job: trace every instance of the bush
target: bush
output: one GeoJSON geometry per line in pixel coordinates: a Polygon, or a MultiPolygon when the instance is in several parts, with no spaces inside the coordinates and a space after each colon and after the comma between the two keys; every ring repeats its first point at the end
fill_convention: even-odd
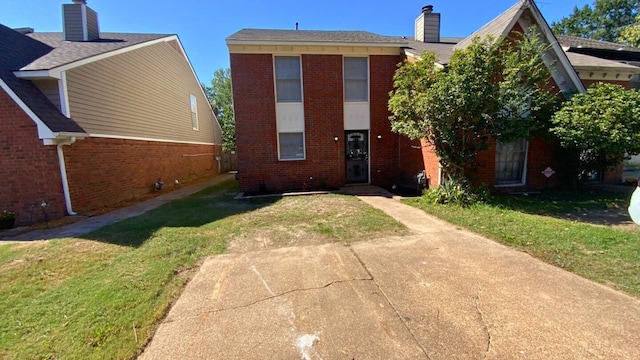
{"type": "Polygon", "coordinates": [[[452,204],[466,207],[479,202],[485,202],[490,196],[488,188],[484,185],[477,189],[473,189],[469,184],[464,181],[449,179],[445,183],[440,185],[436,188],[425,191],[423,197],[429,202],[435,204],[452,204]]]}

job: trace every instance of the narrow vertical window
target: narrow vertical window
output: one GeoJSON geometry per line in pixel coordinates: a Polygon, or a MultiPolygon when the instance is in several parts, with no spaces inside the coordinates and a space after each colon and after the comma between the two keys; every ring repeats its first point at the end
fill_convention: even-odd
{"type": "Polygon", "coordinates": [[[279,103],[285,102],[294,103],[298,103],[302,102],[301,68],[300,57],[275,57],[276,98],[279,103]]]}
{"type": "Polygon", "coordinates": [[[196,98],[194,95],[190,95],[190,104],[191,116],[192,126],[193,130],[198,130],[198,122],[197,107],[197,103],[196,98]]]}
{"type": "Polygon", "coordinates": [[[496,185],[523,185],[525,182],[525,177],[527,150],[528,144],[527,140],[523,139],[510,143],[504,143],[498,142],[496,145],[496,155],[495,159],[496,163],[495,178],[496,185]]]}
{"type": "Polygon", "coordinates": [[[346,102],[367,102],[369,90],[368,87],[368,58],[354,58],[344,57],[344,94],[346,102]]]}

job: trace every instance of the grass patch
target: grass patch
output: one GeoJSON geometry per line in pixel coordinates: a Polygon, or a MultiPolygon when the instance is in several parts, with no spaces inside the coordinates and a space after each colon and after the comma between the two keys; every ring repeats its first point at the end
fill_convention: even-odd
{"type": "MultiPolygon", "coordinates": [[[[140,216],[123,221],[78,238],[0,245],[0,359],[133,359],[150,339],[158,323],[189,279],[191,272],[205,256],[224,252],[229,242],[262,237],[271,239],[312,238],[322,242],[337,241],[347,242],[407,232],[403,226],[353,197],[335,195],[248,201],[233,201],[238,188],[235,182],[226,182],[184,199],[175,201],[140,216]]],[[[272,241],[273,246],[288,245],[272,241]]]]}
{"type": "Polygon", "coordinates": [[[406,203],[419,208],[430,214],[530,254],[546,262],[563,268],[584,277],[628,293],[640,298],[640,237],[637,233],[586,224],[552,217],[558,214],[593,209],[597,210],[625,205],[625,195],[613,194],[602,196],[561,193],[553,196],[557,199],[541,197],[527,197],[501,196],[494,198],[489,204],[476,204],[465,209],[457,206],[436,205],[426,202],[423,198],[407,199],[406,203]]]}

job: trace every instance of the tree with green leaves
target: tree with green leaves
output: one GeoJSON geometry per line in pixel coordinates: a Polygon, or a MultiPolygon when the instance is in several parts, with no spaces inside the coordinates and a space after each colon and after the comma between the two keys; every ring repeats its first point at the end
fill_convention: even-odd
{"type": "Polygon", "coordinates": [[[488,149],[489,144],[495,141],[510,142],[529,137],[530,133],[542,128],[546,111],[556,102],[557,96],[544,88],[544,84],[549,78],[549,73],[541,58],[541,54],[547,47],[533,31],[515,39],[474,39],[473,43],[464,50],[455,50],[447,68],[437,68],[435,54],[427,52],[415,61],[405,61],[394,76],[394,90],[390,93],[389,108],[392,114],[390,118],[393,131],[413,139],[423,138],[433,146],[445,173],[453,180],[465,182],[473,178],[468,171],[473,172],[478,165],[476,161],[478,152],[488,149]]]}
{"type": "Polygon", "coordinates": [[[552,23],[552,29],[555,34],[562,35],[568,35],[606,41],[616,42],[623,39],[624,29],[634,24],[638,15],[639,7],[639,0],[595,0],[593,6],[587,5],[581,8],[575,7],[573,13],[557,22],[552,23]]]}
{"type": "Polygon", "coordinates": [[[563,104],[562,108],[552,117],[552,127],[550,131],[560,140],[562,146],[576,153],[579,157],[578,175],[580,179],[585,179],[587,175],[593,172],[604,174],[607,170],[620,164],[628,154],[634,155],[640,153],[640,93],[635,90],[627,90],[618,85],[599,83],[588,88],[586,93],[574,95],[571,100],[563,104]]]}
{"type": "Polygon", "coordinates": [[[217,118],[222,130],[223,151],[231,151],[236,149],[235,125],[233,109],[233,100],[231,84],[231,77],[230,68],[220,69],[215,71],[210,87],[205,87],[205,92],[217,118]]]}
{"type": "Polygon", "coordinates": [[[618,38],[618,42],[627,44],[630,46],[636,47],[640,46],[640,16],[637,16],[633,24],[622,29],[618,38]]]}

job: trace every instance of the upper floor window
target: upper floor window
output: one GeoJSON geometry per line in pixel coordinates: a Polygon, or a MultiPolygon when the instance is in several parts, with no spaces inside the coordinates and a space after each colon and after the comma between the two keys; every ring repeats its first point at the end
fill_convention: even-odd
{"type": "Polygon", "coordinates": [[[364,102],[368,101],[368,58],[356,58],[344,57],[344,94],[346,102],[364,102]]]}
{"type": "Polygon", "coordinates": [[[194,95],[190,95],[190,104],[191,116],[192,126],[193,130],[198,130],[198,124],[197,105],[197,101],[195,96],[194,95]]]}
{"type": "Polygon", "coordinates": [[[291,57],[278,56],[274,58],[275,64],[276,92],[277,102],[290,102],[297,103],[302,102],[301,66],[300,57],[295,56],[291,57]]]}

